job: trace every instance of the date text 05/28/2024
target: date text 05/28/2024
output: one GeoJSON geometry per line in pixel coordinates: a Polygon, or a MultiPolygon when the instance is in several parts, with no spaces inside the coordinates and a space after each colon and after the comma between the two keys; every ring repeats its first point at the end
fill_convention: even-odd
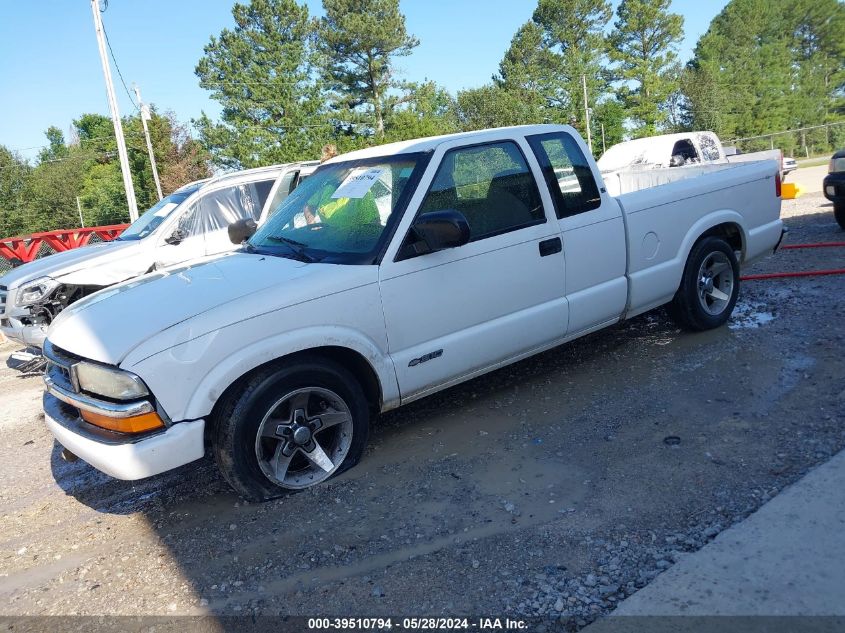
{"type": "Polygon", "coordinates": [[[529,627],[527,622],[517,619],[489,617],[485,618],[411,617],[396,618],[384,617],[358,617],[354,618],[308,618],[307,623],[307,628],[314,631],[329,630],[358,630],[389,631],[395,628],[401,630],[427,630],[431,631],[450,630],[525,630],[529,627]]]}

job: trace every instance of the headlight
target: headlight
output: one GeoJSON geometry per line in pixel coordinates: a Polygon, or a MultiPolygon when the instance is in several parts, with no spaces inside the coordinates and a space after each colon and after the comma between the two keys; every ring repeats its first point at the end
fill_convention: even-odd
{"type": "Polygon", "coordinates": [[[841,158],[836,158],[831,160],[829,166],[829,173],[845,172],[845,157],[841,158]]]}
{"type": "Polygon", "coordinates": [[[20,287],[16,292],[16,306],[21,307],[37,303],[48,297],[60,284],[54,279],[47,277],[41,277],[20,287]]]}
{"type": "Polygon", "coordinates": [[[80,389],[95,394],[118,400],[130,400],[148,396],[149,392],[141,379],[137,376],[129,372],[89,362],[80,362],[73,366],[80,389]]]}

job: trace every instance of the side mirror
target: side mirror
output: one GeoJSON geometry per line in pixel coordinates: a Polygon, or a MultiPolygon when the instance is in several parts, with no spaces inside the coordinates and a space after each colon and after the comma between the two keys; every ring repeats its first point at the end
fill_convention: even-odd
{"type": "Polygon", "coordinates": [[[177,245],[183,241],[186,237],[185,232],[180,228],[176,228],[170,236],[165,239],[165,243],[172,245],[177,245]]]}
{"type": "Polygon", "coordinates": [[[470,227],[464,215],[456,210],[445,210],[425,213],[419,216],[412,226],[414,233],[418,240],[414,247],[417,254],[428,253],[461,246],[469,242],[470,238],[470,227]]]}
{"type": "Polygon", "coordinates": [[[228,227],[228,235],[231,242],[236,245],[240,245],[257,231],[257,223],[252,219],[242,219],[230,224],[228,227]]]}

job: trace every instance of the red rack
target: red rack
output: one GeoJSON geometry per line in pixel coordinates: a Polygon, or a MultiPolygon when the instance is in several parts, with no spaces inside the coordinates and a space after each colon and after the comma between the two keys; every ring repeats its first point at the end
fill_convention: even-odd
{"type": "Polygon", "coordinates": [[[118,237],[129,224],[120,224],[95,227],[71,229],[36,233],[27,236],[6,238],[0,239],[0,256],[8,260],[17,260],[23,263],[32,262],[37,256],[42,244],[46,244],[56,252],[61,252],[87,245],[93,236],[97,236],[104,241],[110,241],[118,237]]]}

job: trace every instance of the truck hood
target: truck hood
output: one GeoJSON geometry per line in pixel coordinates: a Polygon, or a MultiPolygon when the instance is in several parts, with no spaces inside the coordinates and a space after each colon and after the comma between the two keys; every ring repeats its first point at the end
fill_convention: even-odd
{"type": "Polygon", "coordinates": [[[117,365],[135,348],[164,332],[171,334],[151,343],[152,347],[165,349],[182,341],[251,317],[355,285],[367,266],[341,266],[329,264],[308,264],[285,258],[243,253],[234,253],[222,257],[194,262],[190,265],[149,274],[97,292],[65,309],[53,322],[48,333],[48,340],[56,346],[86,358],[117,365]],[[202,319],[191,320],[203,314],[202,319]]]}
{"type": "Polygon", "coordinates": [[[146,268],[137,271],[138,255],[144,251],[139,241],[111,241],[98,244],[77,248],[43,257],[17,267],[0,278],[0,284],[5,285],[10,289],[17,288],[31,281],[45,276],[68,282],[62,278],[84,270],[90,273],[70,282],[75,283],[106,286],[145,272],[146,268]]]}

